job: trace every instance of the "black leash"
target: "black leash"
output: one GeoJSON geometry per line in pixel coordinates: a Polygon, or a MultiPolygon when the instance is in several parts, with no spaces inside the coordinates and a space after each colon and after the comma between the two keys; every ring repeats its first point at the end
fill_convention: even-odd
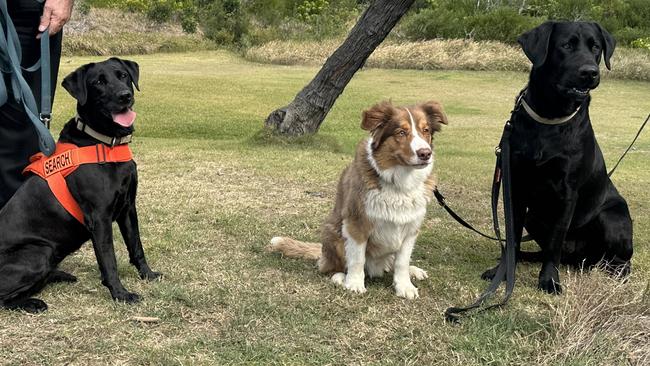
{"type": "Polygon", "coordinates": [[[505,126],[501,141],[497,150],[497,157],[492,188],[492,212],[494,223],[495,239],[501,243],[501,257],[494,276],[489,286],[473,304],[463,307],[450,307],[445,312],[445,319],[450,322],[455,323],[459,322],[460,314],[479,307],[494,294],[502,282],[506,280],[506,289],[504,297],[501,302],[484,307],[479,310],[483,311],[505,305],[511,296],[514,289],[516,262],[516,251],[510,181],[511,181],[510,160],[510,143],[509,139],[512,131],[512,125],[509,120],[505,126]],[[498,207],[500,188],[503,183],[503,194],[505,215],[506,235],[505,246],[502,241],[498,217],[498,207]]]}
{"type": "Polygon", "coordinates": [[[463,226],[468,229],[488,239],[492,240],[499,241],[497,238],[483,233],[475,228],[456,213],[447,205],[445,197],[440,193],[437,187],[434,187],[433,193],[438,202],[447,212],[454,219],[463,226]]]}
{"type": "MultiPolygon", "coordinates": [[[[484,233],[477,229],[472,225],[465,220],[450,207],[447,204],[446,199],[438,189],[436,185],[433,191],[434,196],[438,202],[449,215],[460,224],[466,228],[490,240],[503,242],[503,239],[498,239],[498,238],[484,233]]],[[[525,235],[527,236],[522,237],[521,242],[526,242],[534,240],[530,235],[525,235]]],[[[495,220],[493,217],[493,223],[495,220]]],[[[499,154],[499,151],[496,153],[499,154]]],[[[495,173],[497,172],[495,169],[495,173]]]]}
{"type": "Polygon", "coordinates": [[[611,177],[621,162],[627,154],[631,149],[640,135],[643,130],[650,119],[650,113],[644,122],[639,129],[636,135],[631,143],[608,174],[608,177],[611,177]]]}

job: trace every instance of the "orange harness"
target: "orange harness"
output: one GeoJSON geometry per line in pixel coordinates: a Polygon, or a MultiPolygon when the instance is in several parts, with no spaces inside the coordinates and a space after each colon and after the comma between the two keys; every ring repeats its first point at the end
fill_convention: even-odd
{"type": "Polygon", "coordinates": [[[100,144],[83,147],[79,147],[73,144],[65,143],[57,143],[55,152],[52,156],[47,157],[42,153],[35,154],[30,159],[30,164],[23,170],[23,174],[33,173],[46,180],[53,194],[65,209],[82,224],[84,223],[83,212],[69,190],[65,180],[65,177],[71,174],[82,164],[99,164],[108,163],[127,162],[133,159],[131,150],[127,144],[119,145],[112,147],[100,144]]]}

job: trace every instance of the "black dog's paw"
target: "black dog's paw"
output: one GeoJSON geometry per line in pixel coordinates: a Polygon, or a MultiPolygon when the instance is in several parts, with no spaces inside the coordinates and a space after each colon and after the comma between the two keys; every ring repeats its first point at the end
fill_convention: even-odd
{"type": "Polygon", "coordinates": [[[605,263],[602,267],[605,271],[607,273],[611,276],[619,280],[626,281],[631,273],[631,262],[629,261],[613,260],[605,263]]]}
{"type": "Polygon", "coordinates": [[[558,295],[562,293],[562,287],[560,283],[551,278],[552,279],[544,280],[540,280],[538,284],[538,288],[541,290],[546,292],[550,294],[558,295]]]}
{"type": "Polygon", "coordinates": [[[39,299],[33,298],[29,298],[15,303],[5,305],[8,309],[15,310],[21,310],[26,312],[34,314],[43,312],[47,310],[48,308],[47,304],[43,301],[39,299]]]}
{"type": "Polygon", "coordinates": [[[116,301],[123,302],[130,304],[139,303],[137,302],[141,301],[141,296],[135,293],[127,292],[122,293],[113,295],[113,299],[116,301]]]}
{"type": "Polygon", "coordinates": [[[163,274],[159,272],[149,271],[148,272],[140,273],[140,275],[141,279],[149,281],[159,280],[163,278],[163,274]]]}
{"type": "Polygon", "coordinates": [[[496,266],[492,268],[487,270],[481,275],[481,279],[487,281],[491,281],[494,277],[496,274],[498,266],[496,266]]]}
{"type": "Polygon", "coordinates": [[[556,271],[555,275],[540,275],[540,278],[538,284],[539,289],[548,293],[558,295],[562,293],[562,287],[559,280],[559,276],[556,271]]]}
{"type": "Polygon", "coordinates": [[[63,271],[58,270],[54,270],[50,272],[50,274],[48,280],[49,283],[58,283],[62,282],[71,283],[77,282],[77,277],[73,275],[63,271]]]}
{"type": "Polygon", "coordinates": [[[621,280],[626,281],[630,275],[632,270],[631,265],[631,261],[630,263],[629,261],[624,264],[616,268],[614,274],[616,278],[621,280]]]}

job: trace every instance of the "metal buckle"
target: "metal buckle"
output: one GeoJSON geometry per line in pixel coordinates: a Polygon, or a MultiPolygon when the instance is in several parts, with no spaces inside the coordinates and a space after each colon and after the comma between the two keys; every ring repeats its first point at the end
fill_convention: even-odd
{"type": "Polygon", "coordinates": [[[46,125],[47,129],[50,129],[51,115],[52,114],[44,114],[40,113],[39,116],[40,121],[46,125]]]}
{"type": "Polygon", "coordinates": [[[111,148],[114,147],[117,141],[117,138],[115,137],[114,136],[111,140],[110,148],[111,146],[111,148]]]}
{"type": "Polygon", "coordinates": [[[498,156],[501,154],[501,148],[500,146],[496,146],[495,149],[495,155],[498,156]]]}

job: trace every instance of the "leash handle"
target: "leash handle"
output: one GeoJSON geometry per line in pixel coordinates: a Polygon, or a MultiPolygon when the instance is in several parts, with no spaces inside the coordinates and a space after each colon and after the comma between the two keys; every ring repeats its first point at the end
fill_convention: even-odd
{"type": "Polygon", "coordinates": [[[499,305],[505,305],[513,293],[515,282],[516,260],[517,243],[515,238],[514,213],[512,198],[511,175],[511,169],[510,160],[511,156],[510,149],[510,136],[513,126],[509,120],[504,128],[502,154],[503,191],[504,209],[506,232],[505,254],[506,280],[506,289],[504,297],[502,301],[499,305]]]}
{"type": "Polygon", "coordinates": [[[41,111],[39,117],[40,119],[46,126],[49,130],[51,119],[52,106],[51,79],[51,73],[50,66],[51,68],[50,53],[50,39],[49,28],[42,33],[41,38],[40,50],[41,52],[40,66],[41,74],[41,106],[40,104],[41,111]]]}
{"type": "MultiPolygon", "coordinates": [[[[25,71],[34,71],[40,67],[42,80],[41,95],[41,106],[42,112],[40,112],[31,88],[22,75],[23,69],[21,65],[22,55],[19,38],[14,25],[9,14],[6,0],[0,0],[0,14],[6,27],[6,35],[4,27],[0,27],[0,60],[4,66],[8,66],[9,70],[3,70],[9,73],[13,96],[17,103],[22,104],[28,118],[34,126],[39,138],[39,148],[47,157],[55,151],[55,142],[48,129],[51,116],[51,78],[49,60],[50,53],[49,48],[49,31],[44,32],[41,38],[41,60],[25,71]]],[[[0,81],[0,105],[5,103],[8,99],[7,85],[0,81]]]]}
{"type": "Polygon", "coordinates": [[[459,323],[461,314],[473,309],[481,307],[485,301],[494,295],[502,282],[506,280],[506,290],[503,300],[498,303],[483,307],[477,311],[481,312],[505,305],[513,293],[515,281],[516,259],[516,246],[514,230],[513,210],[511,196],[510,147],[509,140],[512,129],[511,121],[507,121],[504,130],[498,152],[492,191],[492,206],[495,234],[500,243],[501,235],[498,220],[498,204],[500,187],[503,183],[504,193],[503,191],[506,228],[506,237],[505,246],[501,244],[501,257],[494,276],[487,288],[474,303],[464,307],[449,307],[444,313],[446,322],[459,323]]]}

